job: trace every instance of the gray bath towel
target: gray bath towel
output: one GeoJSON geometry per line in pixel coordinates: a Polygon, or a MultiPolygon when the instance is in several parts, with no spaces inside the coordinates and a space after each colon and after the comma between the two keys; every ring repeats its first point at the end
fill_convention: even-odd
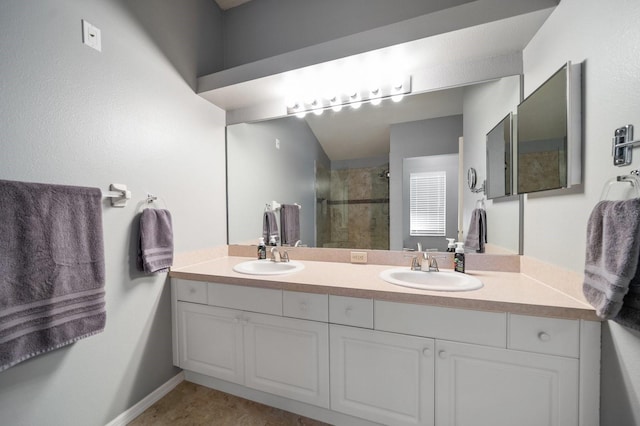
{"type": "Polygon", "coordinates": [[[300,238],[300,228],[299,219],[300,215],[299,213],[300,209],[297,205],[287,204],[283,204],[281,207],[280,216],[280,220],[282,239],[282,244],[294,245],[300,238]]]}
{"type": "Polygon", "coordinates": [[[583,292],[586,298],[593,306],[600,317],[604,319],[613,319],[637,329],[640,325],[640,308],[639,304],[640,282],[638,267],[640,255],[640,199],[618,201],[602,201],[595,206],[590,216],[587,226],[587,237],[585,267],[585,277],[583,285],[583,292]]]}
{"type": "Polygon", "coordinates": [[[484,253],[485,249],[486,237],[487,230],[486,223],[486,210],[479,208],[477,208],[472,211],[469,227],[465,241],[465,248],[472,250],[475,250],[480,253],[484,253]]]}
{"type": "Polygon", "coordinates": [[[173,261],[173,235],[171,214],[168,210],[148,208],[144,209],[140,217],[140,229],[138,265],[138,269],[149,274],[161,272],[167,272],[172,265],[173,261]]]}
{"type": "Polygon", "coordinates": [[[7,181],[0,181],[0,371],[32,357],[55,349],[103,331],[106,319],[104,292],[104,250],[102,228],[101,193],[99,189],[7,181]]]}
{"type": "Polygon", "coordinates": [[[267,245],[271,240],[271,236],[278,242],[279,238],[279,234],[277,220],[275,213],[272,211],[265,211],[263,217],[263,236],[267,245]]]}

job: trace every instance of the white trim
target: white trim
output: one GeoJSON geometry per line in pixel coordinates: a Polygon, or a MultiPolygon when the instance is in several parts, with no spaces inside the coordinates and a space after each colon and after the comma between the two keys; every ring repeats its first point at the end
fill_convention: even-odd
{"type": "Polygon", "coordinates": [[[181,372],[170,379],[137,403],[122,413],[110,422],[104,426],[125,426],[136,418],[152,405],[166,395],[184,380],[184,372],[181,372]]]}
{"type": "Polygon", "coordinates": [[[600,422],[600,375],[601,353],[601,322],[581,320],[580,333],[580,357],[579,402],[579,426],[599,426],[600,422]]]}

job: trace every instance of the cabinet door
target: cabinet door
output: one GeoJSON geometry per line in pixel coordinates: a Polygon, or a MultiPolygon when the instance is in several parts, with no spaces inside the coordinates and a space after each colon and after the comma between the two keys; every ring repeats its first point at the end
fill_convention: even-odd
{"type": "Polygon", "coordinates": [[[242,384],[244,380],[243,353],[243,331],[241,321],[241,312],[233,310],[183,302],[178,302],[177,310],[178,314],[178,340],[179,366],[185,369],[215,377],[232,382],[242,384]]]}
{"type": "Polygon", "coordinates": [[[335,325],[330,325],[331,367],[331,409],[387,425],[434,425],[434,340],[425,338],[335,325]]]}
{"type": "Polygon", "coordinates": [[[448,426],[578,426],[578,360],[567,358],[465,344],[437,341],[436,348],[436,425],[448,426]]]}
{"type": "Polygon", "coordinates": [[[328,325],[324,323],[259,314],[245,313],[245,365],[246,371],[245,384],[249,387],[292,399],[326,408],[329,408],[329,368],[328,325]]]}

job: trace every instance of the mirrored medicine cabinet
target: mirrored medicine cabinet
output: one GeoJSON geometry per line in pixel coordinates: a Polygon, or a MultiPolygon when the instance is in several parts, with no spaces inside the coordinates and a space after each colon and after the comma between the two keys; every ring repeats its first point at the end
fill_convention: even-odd
{"type": "Polygon", "coordinates": [[[581,183],[581,128],[582,124],[581,101],[581,65],[568,62],[563,66],[518,105],[516,114],[509,114],[486,134],[487,198],[492,199],[518,194],[530,193],[565,188],[581,183]]]}
{"type": "Polygon", "coordinates": [[[513,114],[511,113],[504,118],[493,128],[489,132],[486,136],[486,158],[487,164],[486,195],[488,199],[492,199],[509,196],[513,194],[512,184],[513,166],[512,143],[512,133],[513,114]]]}

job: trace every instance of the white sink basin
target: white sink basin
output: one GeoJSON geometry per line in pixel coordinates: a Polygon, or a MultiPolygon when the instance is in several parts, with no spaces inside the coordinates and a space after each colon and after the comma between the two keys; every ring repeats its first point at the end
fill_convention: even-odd
{"type": "Polygon", "coordinates": [[[234,266],[233,270],[240,273],[254,275],[277,275],[294,273],[304,269],[304,264],[296,261],[284,262],[273,262],[270,260],[252,260],[240,263],[234,266]]]}
{"type": "Polygon", "coordinates": [[[429,272],[419,271],[414,271],[408,268],[395,268],[382,271],[379,276],[384,280],[392,284],[418,289],[437,291],[464,291],[475,290],[483,287],[482,282],[478,279],[469,275],[452,271],[429,272]]]}

